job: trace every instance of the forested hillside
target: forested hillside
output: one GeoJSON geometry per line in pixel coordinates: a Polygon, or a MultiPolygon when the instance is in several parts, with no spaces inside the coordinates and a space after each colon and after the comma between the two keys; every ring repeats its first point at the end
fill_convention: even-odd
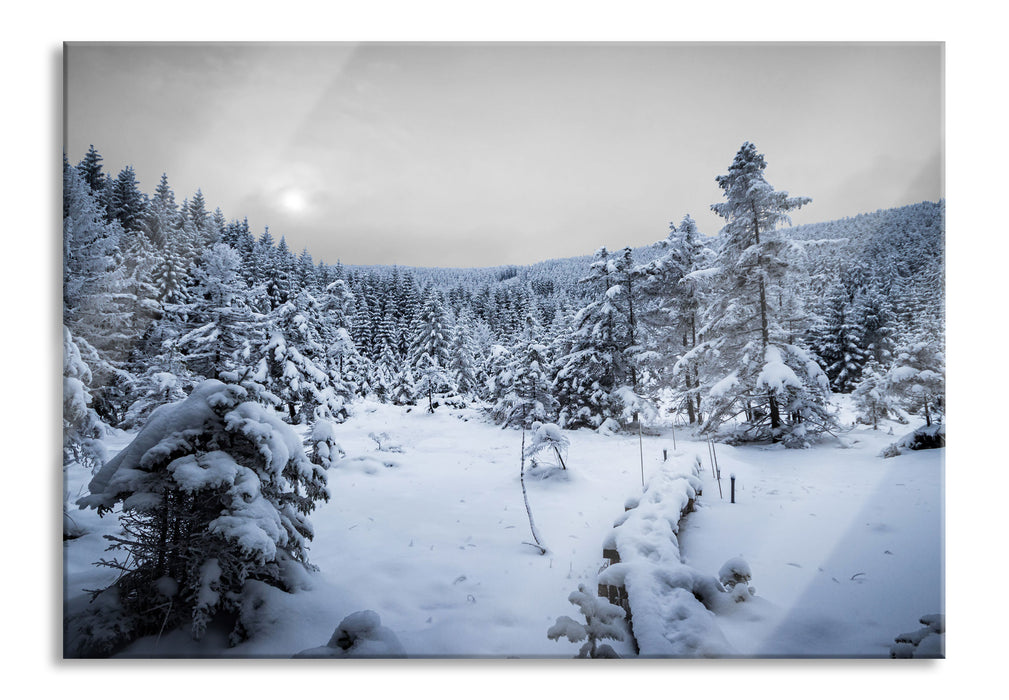
{"type": "MultiPolygon", "coordinates": [[[[199,190],[179,203],[165,175],[150,194],[143,192],[130,166],[113,178],[102,170],[102,158],[93,148],[76,167],[65,162],[64,323],[86,369],[77,369],[97,419],[110,426],[138,426],[156,405],[181,398],[206,377],[238,382],[264,402],[284,409],[292,422],[344,416],[355,396],[373,394],[381,400],[411,404],[430,392],[458,402],[485,402],[502,421],[558,420],[564,427],[617,425],[662,402],[688,421],[715,431],[727,415],[755,418],[745,405],[754,401],[729,392],[733,408],[719,407],[723,380],[755,359],[742,345],[729,357],[714,344],[721,323],[753,324],[743,309],[762,293],[739,279],[749,241],[732,244],[730,228],[704,236],[688,217],[670,226],[668,236],[651,247],[609,251],[531,265],[477,269],[370,267],[315,262],[309,250],[293,251],[269,229],[254,235],[246,222],[212,211],[199,190]]],[[[853,392],[865,378],[883,378],[897,357],[925,343],[941,354],[944,316],[943,203],[926,203],[794,228],[776,224],[761,232],[764,315],[771,311],[769,339],[779,334],[785,356],[815,360],[834,391],[853,392]]],[[[813,377],[808,391],[817,394],[823,377],[813,377]]]]}

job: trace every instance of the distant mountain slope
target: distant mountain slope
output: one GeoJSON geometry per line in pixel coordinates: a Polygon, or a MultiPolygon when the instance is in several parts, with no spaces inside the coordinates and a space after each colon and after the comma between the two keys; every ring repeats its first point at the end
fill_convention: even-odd
{"type": "MultiPolygon", "coordinates": [[[[941,201],[922,203],[857,215],[836,220],[792,227],[786,230],[790,238],[805,241],[836,241],[818,248],[823,251],[824,262],[821,266],[836,275],[843,268],[862,263],[877,277],[887,293],[896,292],[895,287],[914,286],[916,291],[933,295],[942,293],[944,277],[945,207],[941,201]],[[840,245],[837,239],[846,239],[840,245]]],[[[399,267],[401,271],[410,271],[417,283],[448,289],[460,286],[469,289],[530,283],[535,291],[561,291],[578,296],[577,281],[587,274],[593,256],[589,254],[548,260],[524,266],[513,265],[479,268],[399,267]]],[[[653,246],[644,246],[633,249],[635,260],[640,263],[649,261],[661,252],[653,246]]],[[[348,266],[347,270],[382,275],[391,272],[392,266],[348,266]]]]}

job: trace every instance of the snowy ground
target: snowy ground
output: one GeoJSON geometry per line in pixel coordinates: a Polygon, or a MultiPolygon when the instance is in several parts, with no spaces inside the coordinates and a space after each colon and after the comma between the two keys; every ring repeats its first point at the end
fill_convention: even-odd
{"type": "Polygon", "coordinates": [[[714,571],[731,556],[741,556],[750,563],[758,599],[739,607],[736,616],[719,618],[721,630],[740,654],[767,656],[888,656],[894,635],[917,629],[920,616],[945,610],[943,590],[943,450],[914,452],[885,460],[876,455],[895,438],[867,430],[848,434],[859,442],[847,450],[826,446],[810,451],[717,447],[725,499],[707,489],[697,512],[688,519],[679,539],[685,562],[703,571],[714,571]],[[729,473],[736,473],[736,504],[729,504],[729,473]]]}
{"type": "MultiPolygon", "coordinates": [[[[311,516],[317,533],[310,554],[320,570],[308,578],[309,590],[271,596],[262,609],[263,631],[246,643],[227,649],[223,631],[213,630],[198,644],[183,631],[135,642],[123,656],[230,656],[285,657],[325,643],[343,617],[360,610],[375,610],[412,657],[571,657],[578,645],[547,640],[546,631],[559,615],[577,615],[566,597],[583,582],[593,586],[602,561],[602,542],[629,498],[642,492],[638,436],[604,436],[585,430],[572,433],[567,472],[537,468],[551,476],[539,479],[527,472],[526,482],[536,527],[549,551],[544,557],[525,543],[532,540],[519,482],[520,433],[485,423],[475,411],[440,408],[435,414],[367,402],[338,431],[350,461],[328,473],[332,498],[311,516]],[[402,452],[378,450],[372,432],[389,434],[389,447],[402,446],[402,452]]],[[[943,449],[880,460],[878,451],[902,433],[892,436],[863,429],[847,434],[853,446],[844,450],[832,442],[804,451],[718,446],[724,500],[708,471],[703,498],[681,534],[681,550],[688,564],[711,575],[731,556],[743,556],[752,566],[758,597],[717,622],[739,655],[812,655],[887,656],[895,634],[915,629],[920,615],[942,611],[943,449]],[[737,474],[736,504],[729,504],[729,472],[737,474]]],[[[101,534],[117,527],[114,519],[76,511],[71,514],[94,531],[65,545],[66,608],[72,613],[87,601],[81,590],[108,584],[110,572],[90,565],[103,554],[101,534]]],[[[644,438],[645,478],[661,465],[662,449],[673,448],[669,434],[644,438]]],[[[706,444],[678,442],[678,449],[697,451],[708,465],[706,444]]],[[[68,485],[75,494],[89,475],[71,472],[68,485]]],[[[123,434],[109,440],[110,453],[122,448],[131,436],[123,434]]],[[[616,643],[617,652],[628,654],[628,646],[616,643]]]]}

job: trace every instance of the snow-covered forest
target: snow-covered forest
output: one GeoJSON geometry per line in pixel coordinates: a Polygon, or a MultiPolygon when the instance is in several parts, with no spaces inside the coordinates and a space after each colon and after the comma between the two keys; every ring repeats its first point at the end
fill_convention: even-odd
{"type": "MultiPolygon", "coordinates": [[[[64,654],[68,656],[941,656],[943,635],[940,512],[945,396],[944,202],[925,203],[792,228],[788,213],[813,203],[778,189],[765,179],[766,157],[746,142],[716,177],[724,198],[711,204],[725,226],[719,231],[700,231],[688,211],[671,213],[673,221],[652,246],[601,248],[593,254],[520,266],[475,269],[371,267],[316,260],[308,249],[291,251],[283,234],[227,216],[200,192],[175,193],[167,175],[146,191],[130,166],[110,174],[94,146],[78,164],[63,160],[64,654]],[[756,495],[789,491],[790,500],[838,512],[862,508],[866,487],[878,487],[893,506],[874,533],[901,531],[920,579],[902,577],[896,544],[885,548],[888,574],[831,576],[889,598],[920,599],[900,586],[922,587],[931,608],[877,612],[877,634],[825,631],[812,643],[805,635],[756,631],[776,619],[781,629],[812,629],[767,606],[786,604],[787,568],[760,572],[761,542],[781,505],[780,547],[806,551],[802,536],[830,536],[785,512],[785,505],[756,495]],[[881,486],[880,473],[927,494],[902,507],[899,487],[881,486]],[[610,540],[622,554],[599,573],[610,540]],[[609,600],[595,596],[600,585],[625,592],[609,600]],[[437,601],[457,597],[464,614],[437,601]],[[659,576],[670,591],[640,581],[659,576]]],[[[825,588],[816,602],[842,609],[861,596],[825,588]]]]}

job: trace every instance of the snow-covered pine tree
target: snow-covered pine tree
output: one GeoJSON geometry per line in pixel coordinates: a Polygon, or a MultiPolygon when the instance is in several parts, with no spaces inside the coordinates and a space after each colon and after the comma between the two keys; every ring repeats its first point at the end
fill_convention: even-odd
{"type": "Polygon", "coordinates": [[[450,375],[449,368],[451,361],[451,332],[449,328],[442,301],[438,293],[433,289],[428,291],[424,304],[415,320],[415,328],[408,358],[408,363],[418,380],[414,388],[415,395],[428,397],[428,412],[434,412],[434,393],[455,392],[455,386],[450,375]]]}
{"type": "Polygon", "coordinates": [[[252,608],[243,604],[254,582],[292,591],[299,580],[297,570],[309,566],[306,545],[314,533],[308,517],[318,500],[329,500],[324,469],[310,462],[298,436],[269,410],[247,400],[245,389],[209,379],[198,386],[187,399],[158,408],[132,442],[98,472],[89,485],[90,493],[78,500],[78,505],[104,514],[121,504],[122,534],[108,535],[111,550],[126,552],[126,558],[99,562],[122,573],[70,626],[68,643],[81,655],[105,655],[133,639],[190,624],[193,636],[199,638],[211,620],[223,614],[234,614],[233,643],[247,636],[252,608]],[[104,635],[112,626],[119,634],[104,635]]]}
{"type": "Polygon", "coordinates": [[[589,275],[578,282],[593,290],[595,299],[580,310],[574,318],[570,352],[557,360],[553,383],[553,393],[559,404],[558,423],[564,428],[590,427],[597,428],[608,420],[617,421],[623,416],[629,389],[632,395],[632,362],[628,355],[629,339],[626,324],[614,299],[627,294],[618,274],[623,268],[613,260],[604,246],[596,252],[589,275]]]}
{"type": "Polygon", "coordinates": [[[189,201],[184,213],[193,226],[197,234],[197,243],[200,247],[212,244],[211,228],[210,224],[211,218],[207,210],[205,199],[201,189],[198,188],[191,201],[189,201]]]}
{"type": "Polygon", "coordinates": [[[277,307],[266,319],[266,331],[262,343],[252,349],[251,362],[253,369],[249,378],[253,384],[247,385],[258,399],[272,405],[278,398],[286,409],[286,420],[292,423],[309,423],[316,414],[316,409],[325,403],[332,403],[324,412],[330,419],[345,415],[347,398],[326,389],[335,389],[332,379],[324,369],[326,352],[318,333],[318,304],[309,294],[301,293],[296,298],[277,307]]]}
{"type": "Polygon", "coordinates": [[[550,363],[547,347],[532,337],[527,336],[525,340],[520,342],[510,354],[511,358],[503,376],[499,379],[502,386],[507,386],[507,390],[494,406],[493,413],[494,419],[505,425],[529,428],[536,422],[543,423],[550,422],[556,414],[557,401],[553,396],[551,388],[550,363]]]}
{"type": "Polygon", "coordinates": [[[448,369],[454,385],[459,394],[465,397],[479,398],[481,394],[481,388],[478,378],[477,365],[474,357],[475,351],[471,328],[472,319],[468,311],[458,316],[452,335],[452,343],[449,352],[449,365],[448,369]]]}
{"type": "MultiPolygon", "coordinates": [[[[102,439],[108,433],[108,428],[91,406],[92,398],[89,386],[92,380],[90,369],[82,358],[69,330],[64,325],[63,330],[63,470],[65,476],[69,467],[75,463],[94,472],[104,463],[106,454],[102,439]]],[[[63,540],[79,537],[85,532],[68,513],[70,505],[70,494],[65,485],[66,480],[64,475],[63,532],[63,540]]]]}
{"type": "Polygon", "coordinates": [[[676,361],[698,344],[703,278],[699,272],[707,267],[707,250],[693,219],[687,214],[678,226],[671,223],[669,236],[655,245],[664,253],[638,269],[640,281],[638,287],[641,297],[642,341],[643,351],[640,356],[647,383],[655,393],[671,388],[676,412],[686,411],[688,423],[692,425],[700,421],[699,369],[695,360],[676,365],[676,361]],[[673,374],[673,367],[678,367],[679,373],[673,374]]]}
{"type": "Polygon", "coordinates": [[[372,324],[372,315],[367,297],[362,293],[354,293],[355,307],[351,321],[350,332],[358,353],[364,356],[369,356],[372,351],[374,331],[372,324]]]}
{"type": "Polygon", "coordinates": [[[144,229],[147,217],[147,202],[146,197],[141,191],[132,166],[126,166],[113,182],[109,215],[120,223],[125,232],[139,232],[144,229]]]}
{"type": "Polygon", "coordinates": [[[915,341],[898,347],[895,353],[895,358],[886,376],[888,391],[900,400],[906,410],[912,413],[919,413],[926,419],[926,426],[931,426],[933,417],[941,416],[944,411],[945,389],[945,358],[940,344],[936,341],[929,342],[915,341]]]}
{"type": "Polygon", "coordinates": [[[870,361],[864,368],[859,382],[852,393],[855,407],[857,411],[857,421],[872,426],[874,430],[878,429],[879,421],[889,417],[892,411],[891,400],[888,390],[885,374],[876,363],[870,361]]]}
{"type": "Polygon", "coordinates": [[[868,360],[856,314],[850,302],[850,298],[843,285],[837,284],[830,291],[824,301],[824,307],[820,315],[822,320],[812,331],[810,343],[812,351],[820,358],[823,369],[834,390],[840,393],[850,393],[858,382],[864,365],[868,360]]]}
{"type": "Polygon", "coordinates": [[[92,143],[83,158],[77,166],[77,169],[93,194],[99,197],[105,186],[105,181],[106,177],[102,170],[102,165],[103,159],[92,143]]]}
{"type": "Polygon", "coordinates": [[[782,328],[772,299],[790,292],[781,285],[789,263],[790,243],[777,228],[781,223],[791,223],[787,213],[811,201],[807,198],[793,197],[775,190],[764,178],[765,160],[752,143],[745,142],[736,155],[727,174],[715,178],[727,200],[712,206],[712,210],[727,221],[719,235],[716,259],[717,271],[702,333],[705,340],[679,362],[705,361],[707,418],[702,427],[712,433],[734,416],[743,416],[742,428],[733,432],[732,439],[784,441],[788,445],[804,446],[806,437],[834,427],[834,421],[824,405],[828,385],[826,376],[803,348],[788,342],[788,331],[782,328]]]}
{"type": "Polygon", "coordinates": [[[117,220],[107,224],[100,204],[78,170],[64,161],[64,209],[67,213],[63,220],[63,323],[71,332],[94,377],[93,390],[93,407],[106,422],[117,424],[126,408],[125,397],[132,378],[124,368],[131,349],[140,336],[132,314],[137,310],[136,298],[130,296],[127,286],[120,247],[123,231],[117,220]]]}
{"type": "Polygon", "coordinates": [[[243,359],[240,355],[256,338],[255,319],[242,294],[237,293],[244,287],[238,277],[241,264],[240,256],[229,245],[218,243],[208,250],[194,269],[196,284],[193,290],[194,300],[187,315],[192,329],[177,339],[176,346],[182,355],[184,364],[194,376],[205,378],[220,378],[221,374],[234,371],[243,359]]]}
{"type": "Polygon", "coordinates": [[[63,468],[74,462],[94,471],[104,463],[105,453],[101,440],[106,434],[108,428],[91,406],[92,398],[90,388],[92,377],[90,369],[83,359],[70,331],[64,325],[63,333],[63,468]]]}
{"type": "Polygon", "coordinates": [[[882,367],[888,366],[892,360],[894,347],[893,339],[892,314],[885,296],[875,286],[871,286],[855,298],[854,310],[862,335],[862,346],[867,354],[869,360],[875,362],[882,367]]]}
{"type": "Polygon", "coordinates": [[[295,283],[297,288],[311,292],[316,289],[317,285],[315,266],[311,255],[306,246],[297,258],[295,274],[295,283]]]}
{"type": "Polygon", "coordinates": [[[167,175],[163,173],[154,194],[150,199],[145,222],[145,229],[149,237],[156,248],[163,250],[168,247],[168,242],[176,236],[178,217],[178,207],[175,201],[174,193],[168,182],[167,175]]]}
{"type": "Polygon", "coordinates": [[[416,383],[414,376],[407,365],[401,364],[398,370],[393,374],[388,395],[391,403],[398,406],[411,405],[415,403],[415,396],[414,387],[416,383]]]}

